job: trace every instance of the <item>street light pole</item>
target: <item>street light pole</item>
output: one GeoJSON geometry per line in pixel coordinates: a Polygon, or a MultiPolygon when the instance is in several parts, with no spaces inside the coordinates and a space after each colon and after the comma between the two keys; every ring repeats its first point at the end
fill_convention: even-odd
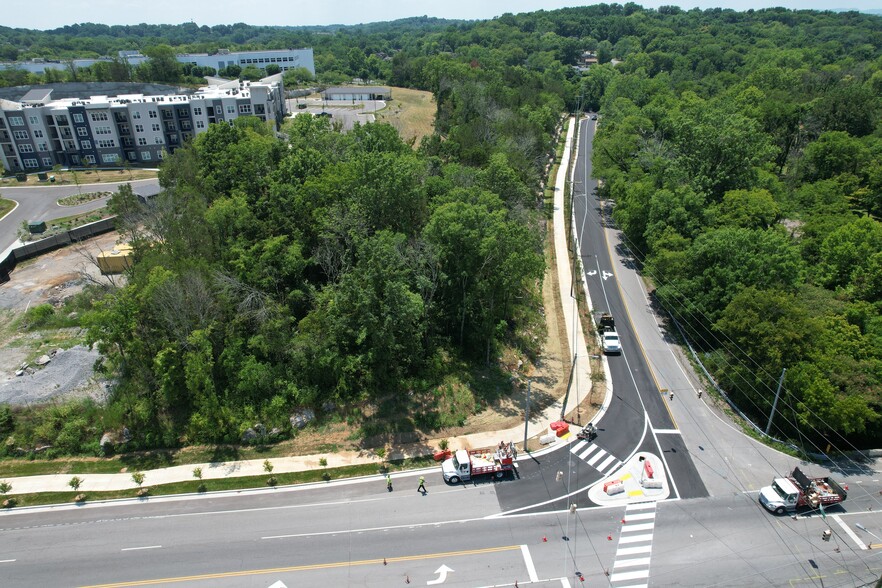
{"type": "Polygon", "coordinates": [[[529,411],[529,407],[531,386],[531,381],[532,380],[528,379],[528,386],[526,395],[525,406],[525,422],[524,445],[524,451],[529,453],[527,444],[528,434],[529,411]]]}

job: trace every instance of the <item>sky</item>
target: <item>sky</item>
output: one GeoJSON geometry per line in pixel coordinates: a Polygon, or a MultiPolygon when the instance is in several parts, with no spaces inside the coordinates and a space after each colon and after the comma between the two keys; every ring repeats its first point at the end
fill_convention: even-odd
{"type": "MultiPolygon", "coordinates": [[[[45,30],[72,24],[87,22],[106,24],[179,24],[192,21],[199,25],[231,24],[239,22],[255,25],[285,25],[290,26],[368,23],[423,15],[451,19],[489,19],[508,12],[517,13],[586,5],[582,3],[563,0],[375,0],[252,0],[246,2],[227,0],[51,0],[4,0],[3,18],[0,24],[7,27],[45,30]]],[[[779,6],[794,9],[836,10],[849,9],[866,11],[881,8],[879,0],[732,0],[726,2],[702,0],[682,1],[662,0],[636,3],[646,8],[656,8],[662,5],[676,5],[685,9],[722,7],[742,10],[779,6]]],[[[622,5],[628,0],[618,0],[622,5]]]]}

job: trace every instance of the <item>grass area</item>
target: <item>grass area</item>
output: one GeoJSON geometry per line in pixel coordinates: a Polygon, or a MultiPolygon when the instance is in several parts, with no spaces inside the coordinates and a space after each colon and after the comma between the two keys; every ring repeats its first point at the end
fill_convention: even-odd
{"type": "Polygon", "coordinates": [[[431,92],[422,91],[404,88],[391,88],[392,100],[388,102],[385,109],[376,113],[377,121],[386,122],[394,126],[405,141],[414,140],[414,146],[418,147],[422,138],[434,132],[434,120],[436,112],[436,106],[434,98],[431,92]]]}
{"type": "Polygon", "coordinates": [[[11,200],[0,198],[0,218],[4,217],[5,215],[15,207],[15,203],[11,200]]]}
{"type": "MultiPolygon", "coordinates": [[[[261,488],[267,487],[267,481],[272,475],[278,486],[327,481],[428,467],[436,464],[431,457],[427,457],[378,464],[374,463],[289,473],[278,473],[255,476],[204,480],[193,480],[153,486],[149,485],[149,479],[145,479],[145,487],[150,489],[150,496],[160,496],[200,492],[200,486],[204,486],[204,491],[216,491],[261,488]]],[[[17,507],[65,503],[73,502],[79,491],[14,494],[14,486],[6,498],[14,498],[17,507]]],[[[89,501],[137,497],[137,489],[85,493],[89,501]]],[[[380,480],[378,484],[385,488],[385,482],[380,480]]]]}
{"type": "Polygon", "coordinates": [[[26,182],[20,182],[13,176],[0,177],[0,186],[12,187],[19,186],[34,186],[73,185],[79,182],[80,184],[111,183],[156,178],[158,174],[157,170],[134,168],[130,170],[120,169],[94,170],[65,170],[58,172],[51,171],[47,172],[49,176],[55,176],[56,180],[54,183],[39,180],[37,174],[28,174],[26,182]]]}

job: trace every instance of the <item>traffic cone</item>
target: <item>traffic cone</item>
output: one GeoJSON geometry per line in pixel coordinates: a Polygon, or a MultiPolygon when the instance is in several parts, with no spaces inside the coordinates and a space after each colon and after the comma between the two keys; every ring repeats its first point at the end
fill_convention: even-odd
{"type": "Polygon", "coordinates": [[[547,536],[543,536],[542,538],[542,542],[547,542],[547,536]]]}
{"type": "Polygon", "coordinates": [[[624,518],[622,518],[621,521],[622,524],[626,524],[626,519],[624,518]]]}
{"type": "Polygon", "coordinates": [[[612,537],[611,534],[607,536],[608,541],[612,541],[612,537]]]}

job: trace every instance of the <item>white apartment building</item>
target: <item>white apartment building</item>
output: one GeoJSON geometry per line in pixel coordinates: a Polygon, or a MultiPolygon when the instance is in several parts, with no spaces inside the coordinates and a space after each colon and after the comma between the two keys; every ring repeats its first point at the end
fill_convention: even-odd
{"type": "Polygon", "coordinates": [[[51,89],[30,90],[18,101],[0,100],[0,160],[7,171],[30,172],[51,170],[53,166],[120,165],[125,159],[133,164],[154,164],[212,124],[229,123],[241,116],[253,116],[270,123],[277,131],[287,112],[280,74],[257,82],[216,80],[192,94],[148,96],[140,94],[51,100],[51,89]]]}

